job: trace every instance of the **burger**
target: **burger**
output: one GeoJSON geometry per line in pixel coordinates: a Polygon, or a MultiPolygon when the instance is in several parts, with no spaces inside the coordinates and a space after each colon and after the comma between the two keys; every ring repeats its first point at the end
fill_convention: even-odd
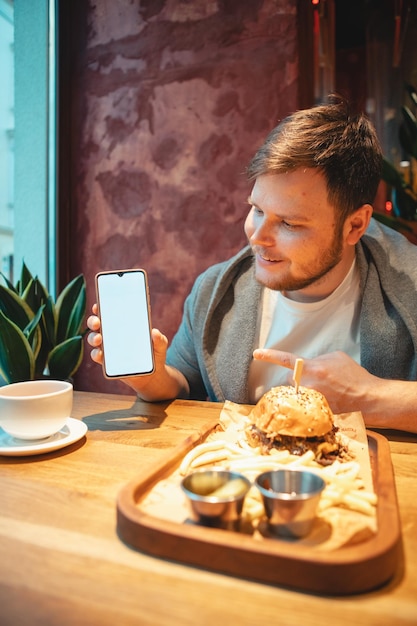
{"type": "Polygon", "coordinates": [[[250,415],[250,423],[246,430],[246,434],[249,444],[254,447],[260,446],[265,453],[272,449],[287,450],[294,455],[302,455],[310,450],[314,452],[315,460],[322,465],[330,465],[337,459],[345,459],[349,457],[347,446],[343,442],[338,428],[334,423],[334,417],[326,398],[319,392],[313,389],[301,386],[297,388],[290,386],[278,386],[271,389],[263,395],[253,409],[250,415]]]}

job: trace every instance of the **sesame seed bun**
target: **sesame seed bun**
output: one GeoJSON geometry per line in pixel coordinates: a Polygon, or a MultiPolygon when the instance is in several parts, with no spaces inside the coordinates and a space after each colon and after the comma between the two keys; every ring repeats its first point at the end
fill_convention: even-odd
{"type": "Polygon", "coordinates": [[[333,429],[333,414],[325,397],[319,392],[313,389],[299,386],[298,394],[293,386],[279,386],[271,389],[263,395],[253,409],[251,414],[251,418],[256,427],[265,433],[297,437],[321,437],[333,429]]]}

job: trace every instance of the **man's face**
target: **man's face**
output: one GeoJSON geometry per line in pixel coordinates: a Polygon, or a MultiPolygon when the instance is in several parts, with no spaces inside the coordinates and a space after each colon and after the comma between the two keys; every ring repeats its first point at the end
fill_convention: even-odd
{"type": "Polygon", "coordinates": [[[306,300],[324,297],[333,291],[344,277],[353,259],[353,249],[345,245],[342,229],[338,227],[334,208],[328,203],[326,183],[322,174],[312,169],[300,169],[291,173],[263,175],[257,178],[248,201],[251,207],[245,223],[245,232],[254,253],[257,280],[271,289],[283,291],[290,297],[299,300],[306,300]]]}

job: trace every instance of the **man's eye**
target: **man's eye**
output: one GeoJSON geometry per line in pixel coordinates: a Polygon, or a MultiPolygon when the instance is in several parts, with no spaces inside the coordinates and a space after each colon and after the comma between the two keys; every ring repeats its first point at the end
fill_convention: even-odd
{"type": "Polygon", "coordinates": [[[252,206],[252,209],[254,213],[258,216],[262,216],[263,215],[263,211],[257,207],[256,206],[252,206]]]}
{"type": "Polygon", "coordinates": [[[284,227],[285,228],[289,230],[294,230],[296,227],[296,225],[291,223],[285,222],[287,221],[283,221],[281,222],[284,227]]]}

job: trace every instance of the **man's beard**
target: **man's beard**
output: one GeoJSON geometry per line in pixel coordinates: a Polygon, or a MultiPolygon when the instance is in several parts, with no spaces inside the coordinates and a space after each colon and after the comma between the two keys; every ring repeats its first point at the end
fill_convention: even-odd
{"type": "Polygon", "coordinates": [[[323,255],[318,264],[315,265],[308,274],[300,277],[296,277],[289,275],[282,277],[275,277],[272,272],[269,278],[256,276],[257,280],[269,289],[277,291],[298,291],[318,282],[328,274],[341,261],[343,249],[341,232],[337,228],[330,248],[323,252],[323,255]]]}

